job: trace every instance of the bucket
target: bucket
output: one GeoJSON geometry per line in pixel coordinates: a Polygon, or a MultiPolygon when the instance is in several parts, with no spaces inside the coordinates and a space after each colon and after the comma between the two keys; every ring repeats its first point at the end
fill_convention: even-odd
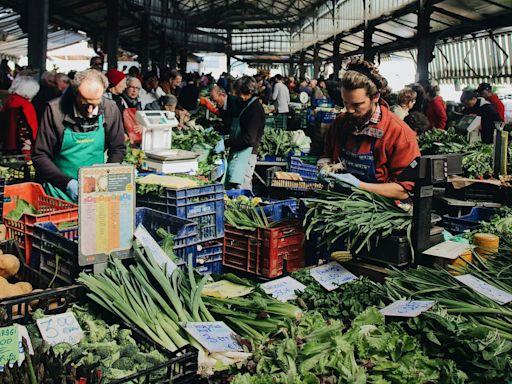
{"type": "MultiPolygon", "coordinates": [[[[473,254],[471,249],[469,249],[454,260],[449,264],[458,269],[463,268],[467,263],[471,263],[473,258],[473,254]]],[[[450,270],[451,275],[459,275],[459,272],[454,270],[450,270]]]]}

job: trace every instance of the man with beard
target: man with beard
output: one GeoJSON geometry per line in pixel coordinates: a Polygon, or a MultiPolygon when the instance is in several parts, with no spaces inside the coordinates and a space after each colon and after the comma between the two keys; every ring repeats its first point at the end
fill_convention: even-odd
{"type": "Polygon", "coordinates": [[[345,173],[338,174],[332,173],[324,174],[325,177],[332,178],[340,185],[348,188],[355,187],[387,197],[401,200],[407,198],[414,184],[413,182],[398,181],[398,177],[420,153],[415,134],[403,121],[391,112],[387,103],[380,98],[381,92],[387,88],[387,80],[382,77],[372,63],[360,60],[355,60],[349,63],[341,82],[342,88],[342,99],[347,111],[336,119],[326,137],[324,157],[334,161],[342,161],[345,166],[345,173]]]}

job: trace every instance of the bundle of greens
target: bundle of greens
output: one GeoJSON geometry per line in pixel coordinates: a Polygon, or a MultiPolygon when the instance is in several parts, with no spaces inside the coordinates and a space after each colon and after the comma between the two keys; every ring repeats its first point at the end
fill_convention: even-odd
{"type": "Polygon", "coordinates": [[[251,203],[247,204],[246,200],[239,200],[225,199],[225,210],[224,215],[226,223],[230,224],[239,229],[244,230],[254,230],[258,228],[272,228],[281,223],[278,221],[269,221],[262,207],[257,207],[258,200],[253,200],[254,204],[251,203]]]}
{"type": "Polygon", "coordinates": [[[500,237],[500,246],[505,247],[512,248],[512,207],[501,207],[490,220],[489,222],[481,222],[480,225],[479,232],[482,232],[494,234],[500,237]]]}
{"type": "Polygon", "coordinates": [[[126,145],[126,149],[125,156],[123,162],[125,164],[130,164],[135,165],[139,169],[142,165],[145,158],[145,154],[143,150],[131,147],[128,142],[126,145]]]}
{"type": "Polygon", "coordinates": [[[464,175],[469,178],[478,178],[476,179],[492,176],[493,172],[493,144],[488,144],[478,143],[472,145],[464,151],[465,153],[463,160],[463,167],[464,175]]]}
{"type": "Polygon", "coordinates": [[[345,327],[343,322],[336,320],[325,321],[319,313],[308,313],[299,324],[291,327],[280,340],[273,340],[257,349],[254,353],[253,359],[245,364],[246,373],[240,373],[233,378],[232,384],[251,384],[269,382],[278,384],[301,383],[381,383],[408,384],[412,382],[419,383],[463,383],[466,378],[463,372],[457,370],[451,360],[431,359],[422,353],[416,340],[408,335],[398,326],[384,326],[384,316],[371,306],[354,319],[349,330],[343,334],[345,327]]]}
{"type": "Polygon", "coordinates": [[[20,220],[24,213],[33,214],[40,214],[40,212],[33,206],[28,202],[23,199],[16,197],[16,204],[15,209],[11,210],[8,214],[5,215],[5,217],[16,221],[20,220]]]}
{"type": "Polygon", "coordinates": [[[352,193],[347,193],[317,190],[318,198],[305,200],[308,210],[304,222],[307,238],[313,232],[319,233],[322,238],[321,244],[333,244],[339,239],[345,240],[352,254],[358,254],[365,248],[369,251],[383,238],[390,236],[394,232],[406,231],[409,239],[412,223],[412,213],[404,211],[391,200],[372,193],[357,189],[353,189],[352,193]]]}
{"type": "Polygon", "coordinates": [[[324,318],[329,319],[351,320],[365,310],[368,306],[380,306],[383,300],[383,296],[378,285],[364,277],[342,285],[337,289],[333,291],[328,291],[319,284],[310,274],[308,269],[303,269],[293,273],[291,276],[306,286],[306,289],[302,292],[297,292],[298,297],[297,302],[303,308],[316,311],[323,315],[324,318]]]}
{"type": "Polygon", "coordinates": [[[462,153],[466,151],[468,144],[464,136],[456,132],[454,128],[449,128],[445,130],[435,128],[427,131],[419,137],[419,145],[422,155],[435,154],[462,153]]]}
{"type": "Polygon", "coordinates": [[[259,159],[268,156],[287,157],[291,152],[300,151],[300,147],[293,142],[293,134],[294,133],[279,129],[266,128],[261,140],[258,152],[259,159]]]}

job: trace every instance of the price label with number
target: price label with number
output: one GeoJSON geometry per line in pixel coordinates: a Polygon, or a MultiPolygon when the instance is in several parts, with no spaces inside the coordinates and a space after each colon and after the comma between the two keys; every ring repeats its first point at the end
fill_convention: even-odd
{"type": "Polygon", "coordinates": [[[302,284],[298,281],[287,275],[286,277],[278,279],[262,284],[261,283],[261,287],[267,294],[271,295],[278,300],[284,302],[290,300],[296,299],[297,297],[295,292],[298,291],[302,292],[305,290],[306,286],[302,284]]]}
{"type": "Polygon", "coordinates": [[[332,262],[327,264],[316,267],[311,269],[310,274],[313,278],[327,290],[330,291],[337,289],[341,285],[346,283],[357,279],[358,278],[338,263],[336,262],[332,262]]]}
{"type": "Polygon", "coordinates": [[[19,344],[18,327],[16,325],[0,328],[0,368],[10,363],[14,363],[18,360],[19,352],[19,344]]]}
{"type": "Polygon", "coordinates": [[[503,305],[508,303],[512,301],[512,294],[503,290],[493,286],[470,274],[456,276],[455,278],[467,286],[471,288],[477,292],[497,302],[498,304],[503,305]]]}
{"type": "Polygon", "coordinates": [[[242,351],[243,349],[238,343],[235,338],[235,332],[230,329],[224,322],[189,322],[184,324],[185,330],[210,352],[242,351]]]}
{"type": "Polygon", "coordinates": [[[417,317],[422,313],[430,309],[435,303],[435,301],[406,300],[399,300],[380,310],[383,315],[391,317],[417,317]]]}
{"type": "Polygon", "coordinates": [[[84,336],[83,332],[72,311],[60,314],[46,317],[36,321],[43,339],[53,346],[60,343],[67,343],[71,345],[79,343],[84,336]]]}

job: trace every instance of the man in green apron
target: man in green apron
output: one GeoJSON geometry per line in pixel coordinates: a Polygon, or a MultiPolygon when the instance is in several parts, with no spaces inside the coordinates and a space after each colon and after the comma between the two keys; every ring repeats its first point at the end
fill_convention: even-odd
{"type": "Polygon", "coordinates": [[[265,122],[265,115],[264,110],[260,102],[256,96],[257,90],[257,84],[253,77],[245,76],[236,81],[234,85],[234,91],[236,95],[241,101],[241,111],[238,117],[234,117],[231,124],[230,137],[228,144],[230,148],[226,176],[226,184],[228,188],[252,189],[252,179],[257,159],[258,150],[264,130],[265,122]]]}
{"type": "Polygon", "coordinates": [[[103,97],[109,82],[101,72],[89,69],[76,74],[74,79],[72,92],[68,92],[62,97],[51,101],[46,108],[36,140],[32,158],[36,171],[37,180],[43,184],[47,193],[51,196],[73,202],[77,202],[78,194],[78,171],[80,167],[105,163],[105,151],[108,163],[121,163],[125,154],[124,139],[125,135],[121,115],[115,102],[103,97]]]}

